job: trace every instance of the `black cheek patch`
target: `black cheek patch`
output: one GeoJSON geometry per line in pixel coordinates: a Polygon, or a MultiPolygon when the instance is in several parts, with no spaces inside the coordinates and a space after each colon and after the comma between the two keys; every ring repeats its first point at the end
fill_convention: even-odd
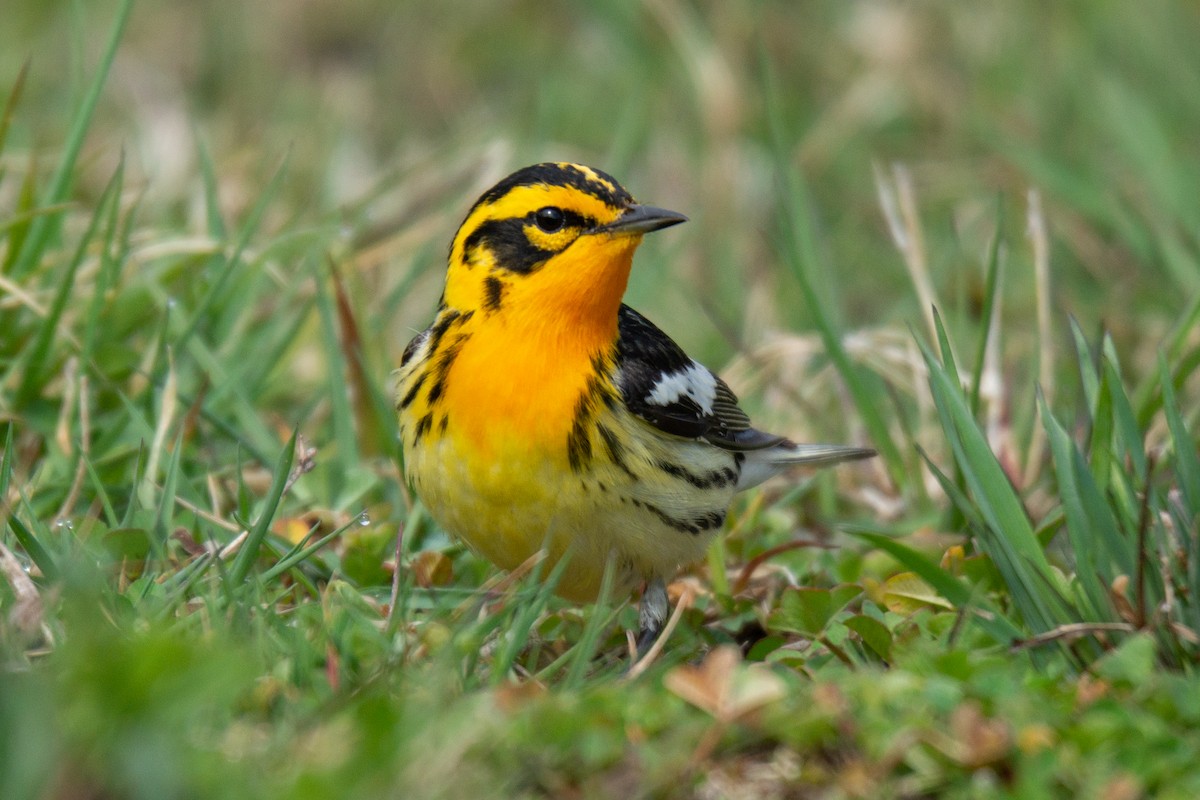
{"type": "Polygon", "coordinates": [[[530,242],[525,232],[525,220],[520,218],[498,220],[489,220],[482,223],[467,237],[464,243],[464,249],[468,254],[478,247],[486,247],[493,254],[493,262],[496,267],[512,272],[525,274],[531,272],[555,254],[553,251],[543,249],[530,242]]]}

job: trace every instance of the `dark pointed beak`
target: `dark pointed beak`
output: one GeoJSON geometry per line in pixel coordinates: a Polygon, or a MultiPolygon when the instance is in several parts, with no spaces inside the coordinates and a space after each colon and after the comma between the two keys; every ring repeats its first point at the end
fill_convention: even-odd
{"type": "Polygon", "coordinates": [[[687,221],[687,217],[680,213],[653,206],[631,204],[618,219],[611,223],[597,228],[595,232],[623,235],[638,235],[658,230],[687,221]]]}

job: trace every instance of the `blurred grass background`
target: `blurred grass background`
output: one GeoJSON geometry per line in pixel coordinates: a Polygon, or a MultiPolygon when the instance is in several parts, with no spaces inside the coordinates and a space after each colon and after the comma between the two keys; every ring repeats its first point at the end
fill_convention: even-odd
{"type": "MultiPolygon", "coordinates": [[[[631,298],[658,318],[679,319],[675,332],[710,358],[728,357],[731,347],[693,317],[699,304],[740,330],[750,304],[757,324],[804,328],[807,319],[794,285],[781,275],[777,243],[778,163],[767,120],[769,105],[779,111],[782,156],[806,177],[822,245],[824,289],[852,325],[903,324],[921,314],[878,210],[872,166],[902,162],[914,173],[937,287],[953,298],[980,292],[982,254],[1000,201],[1015,244],[1019,244],[1027,189],[1043,190],[1052,220],[1057,311],[1076,313],[1086,331],[1105,321],[1124,348],[1160,333],[1197,289],[1196,212],[1189,201],[1197,164],[1194,130],[1200,110],[1190,41],[1197,10],[1181,3],[1013,4],[970,7],[934,2],[723,3],[643,2],[536,4],[490,2],[471,6],[306,0],[302,2],[141,4],[134,13],[85,150],[79,196],[96,196],[124,147],[130,163],[129,190],[148,193],[140,218],[198,229],[197,138],[214,158],[224,208],[244,211],[284,154],[289,152],[288,184],[271,211],[277,225],[340,223],[392,237],[434,214],[438,227],[418,229],[434,284],[444,246],[468,198],[514,166],[551,157],[592,161],[623,179],[637,196],[686,211],[696,222],[672,251],[637,273],[631,298]],[[779,96],[767,97],[768,73],[779,96]]],[[[37,3],[7,2],[0,63],[9,81],[30,57],[28,100],[11,135],[9,173],[29,167],[12,148],[51,159],[97,57],[114,4],[37,3]]],[[[1013,247],[1007,311],[1019,332],[1031,307],[1028,253],[1013,247]]],[[[396,315],[398,323],[422,324],[432,286],[396,315]]],[[[403,249],[382,270],[394,274],[410,268],[403,249]]]]}
{"type": "Polygon", "coordinates": [[[851,796],[1196,796],[1194,649],[1200,624],[1194,518],[1200,496],[1194,439],[1200,272],[1198,7],[1188,3],[724,2],[625,0],[603,4],[220,1],[134,5],[109,74],[98,67],[122,3],[6,0],[0,30],[0,96],[13,99],[0,133],[0,542],[12,553],[0,591],[0,797],[464,796],[851,796]],[[627,297],[699,358],[727,372],[756,416],[803,439],[873,441],[888,458],[745,499],[735,508],[730,535],[687,580],[701,592],[663,659],[638,681],[621,680],[629,609],[572,609],[531,586],[476,593],[493,571],[445,540],[401,490],[386,377],[407,340],[433,316],[449,238],[474,197],[514,168],[542,159],[576,159],[613,173],[640,199],[686,212],[693,222],[644,244],[627,297]],[[1148,624],[1141,601],[1112,587],[1151,551],[1130,541],[1149,529],[1165,567],[1148,592],[1173,612],[1148,624]],[[935,340],[927,299],[942,311],[947,341],[926,366],[914,342],[935,340]],[[1062,423],[1046,444],[1036,417],[1035,382],[1062,423]],[[1038,585],[1021,587],[1000,573],[1032,553],[1038,585]],[[1117,626],[1075,645],[1064,627],[1079,619],[1117,626]],[[900,562],[826,530],[840,518],[900,562]],[[730,642],[772,670],[721,661],[730,642]],[[913,447],[919,444],[947,476],[940,487],[913,447]],[[93,118],[84,119],[89,87],[104,79],[93,118]],[[950,343],[969,392],[956,394],[950,343]],[[35,248],[38,220],[62,220],[35,248]],[[793,547],[807,535],[839,549],[793,547]],[[1159,522],[1138,521],[1140,496],[1159,522]],[[216,557],[242,531],[243,550],[216,557]]]}

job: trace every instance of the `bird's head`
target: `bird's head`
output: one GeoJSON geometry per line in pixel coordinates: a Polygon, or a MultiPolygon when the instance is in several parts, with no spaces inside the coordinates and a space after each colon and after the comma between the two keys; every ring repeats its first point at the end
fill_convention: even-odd
{"type": "Polygon", "coordinates": [[[586,166],[568,163],[543,163],[520,169],[480,196],[459,229],[451,246],[444,301],[449,307],[515,323],[523,321],[555,326],[594,323],[615,327],[617,310],[627,283],[633,253],[645,233],[687,221],[681,213],[635,203],[631,195],[609,175],[586,166]]]}

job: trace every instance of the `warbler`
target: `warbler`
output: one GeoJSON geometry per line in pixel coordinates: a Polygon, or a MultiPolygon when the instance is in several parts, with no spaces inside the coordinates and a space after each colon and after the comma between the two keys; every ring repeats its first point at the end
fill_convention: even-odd
{"type": "Polygon", "coordinates": [[[594,601],[607,568],[615,593],[627,596],[641,586],[638,645],[644,649],[660,635],[670,607],[665,584],[683,565],[699,560],[724,524],[732,496],[795,464],[822,465],[874,455],[872,448],[797,443],[754,428],[727,384],[691,357],[648,319],[622,303],[634,252],[645,234],[687,221],[683,214],[637,202],[613,177],[597,169],[573,163],[541,163],[518,170],[484,193],[472,207],[452,241],[444,290],[433,323],[409,342],[395,376],[405,475],[437,524],[503,569],[513,569],[544,547],[551,566],[567,557],[555,591],[571,601],[594,601]]]}

